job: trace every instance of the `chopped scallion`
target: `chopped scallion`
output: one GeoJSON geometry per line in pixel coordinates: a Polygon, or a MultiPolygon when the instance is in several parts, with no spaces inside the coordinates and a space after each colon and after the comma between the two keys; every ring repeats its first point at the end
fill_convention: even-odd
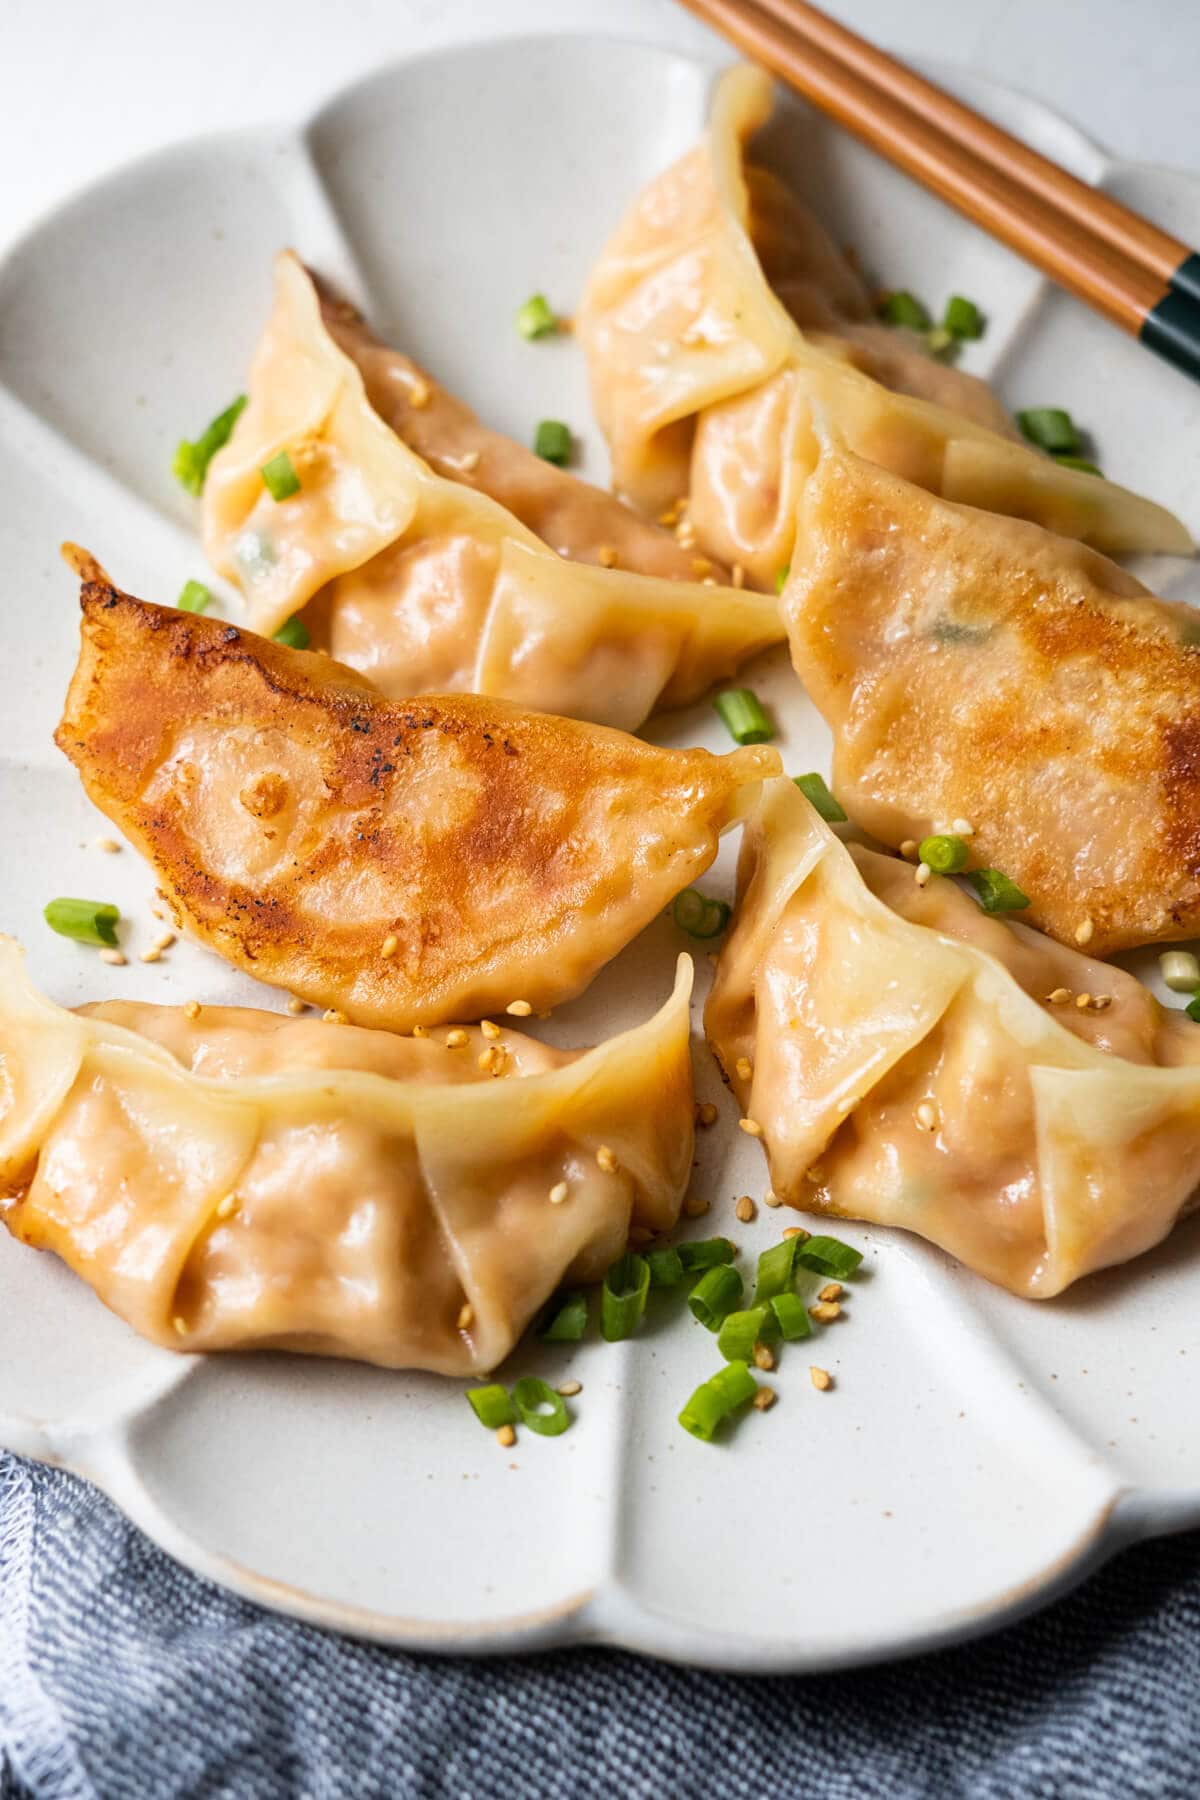
{"type": "Polygon", "coordinates": [[[568,1427],[571,1421],[563,1400],[546,1381],[537,1377],[525,1377],[516,1382],[513,1389],[513,1399],[522,1424],[540,1435],[551,1436],[561,1435],[568,1427]]]}
{"type": "Polygon", "coordinates": [[[969,848],[961,836],[949,835],[932,835],[923,839],[918,846],[918,858],[937,874],[947,875],[957,873],[964,868],[969,857],[969,848]]]}
{"type": "Polygon", "coordinates": [[[1070,414],[1062,408],[1040,407],[1019,411],[1016,416],[1018,425],[1026,438],[1040,448],[1053,454],[1078,455],[1080,448],[1080,438],[1078,430],[1070,414]]]}
{"type": "Polygon", "coordinates": [[[984,320],[976,304],[963,296],[952,295],[946,304],[942,324],[944,329],[957,339],[972,340],[982,337],[984,329],[984,320]]]}
{"type": "Polygon", "coordinates": [[[755,1343],[775,1340],[780,1334],[779,1324],[768,1305],[756,1305],[750,1309],[728,1313],[722,1322],[718,1335],[718,1349],[727,1361],[752,1361],[755,1343]]]}
{"type": "Polygon", "coordinates": [[[793,1281],[795,1254],[798,1239],[786,1238],[760,1254],[758,1260],[754,1299],[755,1306],[766,1304],[776,1296],[790,1290],[793,1281]]]}
{"type": "Polygon", "coordinates": [[[1085,458],[1075,455],[1057,453],[1054,460],[1061,465],[1103,479],[1103,472],[1095,463],[1085,458]]]}
{"type": "Polygon", "coordinates": [[[521,336],[531,341],[556,332],[559,327],[559,320],[543,294],[537,293],[530,297],[516,312],[517,328],[521,336]]]}
{"type": "Polygon", "coordinates": [[[735,1247],[731,1241],[721,1236],[707,1240],[695,1240],[678,1244],[677,1251],[684,1273],[691,1273],[732,1262],[735,1255],[735,1247]]]}
{"type": "Polygon", "coordinates": [[[116,927],[120,920],[119,908],[112,904],[77,898],[61,897],[50,901],[44,908],[45,922],[58,934],[76,941],[110,947],[117,945],[116,927]]]}
{"type": "Polygon", "coordinates": [[[172,471],[181,484],[191,493],[198,496],[202,491],[209,464],[214,456],[227,442],[240,415],[247,403],[247,396],[239,395],[232,404],[211,421],[196,441],[181,440],[177,446],[172,463],[172,471]]]}
{"type": "Polygon", "coordinates": [[[749,689],[730,689],[718,694],[714,701],[715,708],[735,741],[740,745],[768,742],[774,735],[773,728],[756,695],[749,689]]]}
{"type": "Polygon", "coordinates": [[[728,1314],[736,1309],[743,1295],[743,1284],[741,1276],[737,1270],[725,1264],[706,1269],[687,1297],[689,1308],[698,1321],[711,1331],[717,1331],[728,1314]]]}
{"type": "Polygon", "coordinates": [[[790,574],[790,564],[786,564],[777,570],[775,577],[775,590],[777,594],[781,596],[790,574]]]}
{"type": "Polygon", "coordinates": [[[515,1423],[516,1415],[507,1389],[502,1384],[492,1384],[467,1390],[466,1397],[480,1422],[489,1429],[494,1430],[515,1423]]]}
{"type": "Polygon", "coordinates": [[[879,314],[887,323],[920,331],[928,330],[931,324],[931,318],[925,306],[912,293],[905,290],[897,290],[886,295],[879,308],[879,314]]]}
{"type": "Polygon", "coordinates": [[[184,585],[176,603],[178,609],[198,614],[202,614],[212,602],[212,592],[203,584],[194,580],[188,580],[184,585]]]}
{"type": "Polygon", "coordinates": [[[534,451],[539,458],[564,468],[571,458],[572,438],[569,427],[560,420],[542,420],[537,424],[533,445],[534,451]]]}
{"type": "Polygon", "coordinates": [[[588,1298],[581,1290],[555,1296],[543,1312],[536,1327],[536,1335],[548,1342],[578,1342],[584,1337],[588,1321],[588,1298]]]}
{"type": "Polygon", "coordinates": [[[1185,1010],[1189,1018],[1196,1022],[1200,1022],[1200,995],[1197,995],[1188,1005],[1185,1010]]]}
{"type": "Polygon", "coordinates": [[[645,1259],[649,1268],[651,1287],[674,1287],[683,1280],[684,1269],[681,1257],[676,1249],[666,1248],[646,1252],[645,1259]]]}
{"type": "Polygon", "coordinates": [[[971,871],[966,877],[974,888],[984,911],[991,914],[1024,909],[1031,904],[1029,899],[1012,880],[1000,871],[988,868],[971,871]]]}
{"type": "Polygon", "coordinates": [[[772,1298],[770,1306],[785,1341],[796,1341],[809,1337],[812,1329],[811,1321],[805,1305],[795,1293],[783,1293],[772,1298]]]}
{"type": "Polygon", "coordinates": [[[650,1271],[646,1259],[635,1252],[627,1252],[612,1264],[605,1276],[601,1294],[601,1328],[603,1337],[610,1342],[619,1341],[632,1336],[644,1313],[650,1285],[650,1271]]]}
{"type": "Polygon", "coordinates": [[[736,1410],[752,1399],[757,1389],[757,1383],[744,1361],[734,1361],[728,1363],[711,1378],[696,1389],[678,1416],[680,1425],[692,1435],[704,1442],[711,1441],[719,1425],[736,1410]]]}
{"type": "Polygon", "coordinates": [[[1173,991],[1194,994],[1200,990],[1200,960],[1193,952],[1172,950],[1162,953],[1159,960],[1163,979],[1167,987],[1173,991]]]}
{"type": "Polygon", "coordinates": [[[943,358],[946,352],[952,350],[956,352],[960,341],[953,333],[944,326],[938,326],[931,329],[926,335],[926,343],[932,355],[943,358]]]}
{"type": "Polygon", "coordinates": [[[677,926],[689,935],[702,940],[714,938],[723,932],[729,920],[731,909],[726,903],[706,896],[694,889],[687,889],[676,896],[672,906],[672,915],[677,926]]]}
{"type": "Polygon", "coordinates": [[[804,1242],[796,1240],[795,1263],[807,1269],[827,1277],[844,1280],[852,1276],[862,1262],[862,1253],[842,1241],[830,1236],[814,1235],[804,1242]]]}
{"type": "Polygon", "coordinates": [[[284,646],[299,649],[307,649],[311,641],[308,630],[299,614],[293,614],[273,635],[274,641],[284,646]]]}
{"type": "Polygon", "coordinates": [[[848,816],[837,800],[820,774],[814,772],[792,778],[795,784],[826,823],[846,822],[848,816]]]}
{"type": "Polygon", "coordinates": [[[276,502],[282,502],[300,491],[301,483],[289,454],[286,450],[280,452],[261,467],[260,471],[264,484],[276,502]]]}

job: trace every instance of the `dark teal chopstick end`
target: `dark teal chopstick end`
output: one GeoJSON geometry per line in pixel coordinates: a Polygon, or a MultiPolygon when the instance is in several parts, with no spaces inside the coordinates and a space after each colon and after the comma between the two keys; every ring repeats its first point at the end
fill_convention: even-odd
{"type": "Polygon", "coordinates": [[[1190,252],[1180,263],[1169,279],[1169,285],[1177,293],[1187,297],[1200,306],[1200,253],[1190,252]]]}
{"type": "Polygon", "coordinates": [[[1200,305],[1176,291],[1170,291],[1146,315],[1139,333],[1140,341],[1156,353],[1196,380],[1200,381],[1200,305]]]}

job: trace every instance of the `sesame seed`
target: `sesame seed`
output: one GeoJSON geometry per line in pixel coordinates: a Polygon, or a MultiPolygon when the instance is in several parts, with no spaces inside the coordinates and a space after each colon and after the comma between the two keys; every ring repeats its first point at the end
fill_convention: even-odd
{"type": "Polygon", "coordinates": [[[679,522],[679,508],[677,504],[668,508],[658,515],[658,525],[668,528],[673,528],[679,522]]]}
{"type": "Polygon", "coordinates": [[[702,1102],[695,1109],[695,1121],[701,1128],[708,1128],[714,1125],[718,1117],[718,1108],[713,1102],[702,1102]]]}
{"type": "Polygon", "coordinates": [[[841,1306],[836,1302],[819,1302],[808,1308],[810,1317],[820,1323],[831,1323],[841,1315],[841,1306]]]}
{"type": "Polygon", "coordinates": [[[769,1371],[774,1369],[776,1365],[776,1360],[769,1346],[758,1340],[754,1346],[752,1355],[755,1366],[762,1371],[769,1371]]]}
{"type": "Polygon", "coordinates": [[[617,567],[618,557],[618,551],[612,545],[603,545],[598,549],[597,559],[601,567],[611,569],[617,567]]]}
{"type": "Polygon", "coordinates": [[[457,1319],[457,1329],[461,1332],[467,1331],[474,1322],[474,1310],[472,1304],[468,1301],[461,1306],[457,1319]]]}
{"type": "Polygon", "coordinates": [[[1092,996],[1087,992],[1080,992],[1075,999],[1075,1004],[1076,1008],[1082,1011],[1088,1010],[1091,1005],[1092,996]]]}
{"type": "Polygon", "coordinates": [[[751,1080],[753,1075],[753,1066],[749,1058],[743,1056],[738,1058],[734,1068],[739,1079],[745,1081],[751,1080]]]}
{"type": "Polygon", "coordinates": [[[238,1207],[238,1201],[236,1193],[228,1193],[219,1203],[216,1209],[216,1217],[223,1220],[232,1217],[238,1207]]]}
{"type": "Polygon", "coordinates": [[[685,1216],[691,1219],[697,1219],[706,1215],[710,1209],[710,1202],[700,1197],[692,1196],[685,1200],[682,1210],[685,1216]]]}
{"type": "Polygon", "coordinates": [[[480,1053],[477,1059],[477,1067],[486,1072],[492,1068],[495,1057],[495,1051],[494,1046],[489,1045],[480,1053]]]}
{"type": "Polygon", "coordinates": [[[793,1226],[785,1228],[782,1235],[784,1239],[798,1239],[802,1241],[806,1241],[810,1238],[811,1234],[807,1229],[793,1226]]]}
{"type": "Polygon", "coordinates": [[[837,1301],[842,1297],[843,1291],[842,1283],[835,1281],[829,1281],[821,1288],[818,1294],[818,1299],[823,1302],[832,1302],[837,1301]]]}
{"type": "Polygon", "coordinates": [[[772,1190],[768,1190],[763,1197],[763,1204],[771,1209],[779,1208],[782,1204],[780,1197],[772,1190]]]}
{"type": "Polygon", "coordinates": [[[751,1223],[756,1216],[757,1209],[753,1200],[750,1196],[744,1195],[738,1198],[735,1209],[735,1215],[741,1223],[751,1223]]]}
{"type": "Polygon", "coordinates": [[[399,947],[398,937],[394,934],[388,934],[384,939],[380,947],[380,954],[384,959],[389,959],[395,956],[399,947]]]}
{"type": "Polygon", "coordinates": [[[1077,926],[1074,935],[1075,942],[1082,946],[1091,941],[1094,933],[1094,925],[1091,918],[1087,917],[1077,926]]]}
{"type": "Polygon", "coordinates": [[[161,958],[161,951],[157,948],[152,946],[140,953],[139,960],[144,963],[150,964],[158,962],[161,958]]]}
{"type": "Polygon", "coordinates": [[[153,948],[163,952],[173,946],[176,941],[176,935],[173,931],[167,930],[157,935],[153,941],[153,948]]]}
{"type": "Polygon", "coordinates": [[[188,1330],[187,1322],[181,1316],[175,1316],[173,1320],[173,1327],[176,1333],[180,1335],[186,1335],[188,1330]]]}
{"type": "Polygon", "coordinates": [[[560,1205],[568,1199],[570,1190],[568,1183],[564,1180],[560,1180],[550,1189],[548,1198],[552,1205],[560,1205]]]}
{"type": "Polygon", "coordinates": [[[520,1017],[529,1017],[533,1010],[531,1003],[525,1000],[518,999],[508,1003],[505,1010],[508,1015],[520,1017]]]}
{"type": "Polygon", "coordinates": [[[739,1128],[748,1135],[759,1138],[763,1135],[763,1126],[758,1122],[749,1118],[743,1118],[739,1120],[739,1128]]]}
{"type": "Polygon", "coordinates": [[[933,872],[928,863],[920,862],[915,871],[915,880],[918,887],[924,888],[930,880],[933,872]]]}
{"type": "Polygon", "coordinates": [[[1113,995],[1097,995],[1092,998],[1091,1010],[1096,1011],[1101,1011],[1105,1010],[1113,1004],[1113,995]]]}
{"type": "Polygon", "coordinates": [[[104,947],[99,952],[99,957],[102,962],[114,966],[121,966],[126,964],[127,958],[120,949],[112,947],[104,947]]]}
{"type": "Polygon", "coordinates": [[[348,1023],[347,1015],[339,1009],[333,1008],[326,1010],[322,1016],[322,1021],[327,1023],[343,1025],[348,1023]]]}
{"type": "Polygon", "coordinates": [[[110,837],[99,837],[94,840],[96,849],[109,854],[118,853],[121,847],[119,843],[110,837]]]}
{"type": "Polygon", "coordinates": [[[412,1029],[411,1035],[415,1039],[423,1039],[428,1038],[429,1034],[427,1027],[421,1024],[416,1024],[412,1029]]]}
{"type": "Polygon", "coordinates": [[[755,1410],[764,1412],[773,1406],[777,1398],[775,1390],[764,1384],[758,1386],[752,1404],[755,1410]]]}
{"type": "Polygon", "coordinates": [[[902,841],[900,847],[900,855],[907,860],[915,860],[918,849],[918,841],[910,838],[902,841]]]}
{"type": "Polygon", "coordinates": [[[828,1391],[832,1385],[832,1378],[826,1369],[814,1365],[809,1368],[810,1377],[813,1387],[820,1391],[828,1391]]]}
{"type": "Polygon", "coordinates": [[[501,1034],[501,1028],[491,1020],[485,1019],[480,1022],[480,1030],[485,1038],[493,1041],[499,1038],[501,1034]]]}
{"type": "Polygon", "coordinates": [[[930,1132],[937,1128],[939,1121],[938,1109],[931,1101],[925,1100],[917,1106],[915,1114],[916,1122],[919,1129],[930,1132]]]}
{"type": "Polygon", "coordinates": [[[463,1047],[469,1043],[469,1033],[463,1028],[454,1028],[448,1032],[445,1041],[446,1047],[451,1048],[463,1047]]]}
{"type": "Polygon", "coordinates": [[[409,391],[410,404],[415,408],[422,409],[427,406],[431,397],[431,390],[429,384],[421,378],[417,378],[411,385],[409,391]]]}
{"type": "Polygon", "coordinates": [[[715,588],[718,584],[715,577],[711,576],[707,576],[702,579],[701,585],[715,588]]]}
{"type": "Polygon", "coordinates": [[[516,1435],[512,1424],[505,1424],[495,1432],[496,1442],[503,1448],[510,1448],[516,1442],[516,1435]]]}
{"type": "Polygon", "coordinates": [[[1071,990],[1064,987],[1058,987],[1046,996],[1047,1003],[1056,1006],[1068,1004],[1072,998],[1071,990]]]}
{"type": "Polygon", "coordinates": [[[287,1011],[294,1016],[298,1016],[307,1010],[307,1003],[303,1000],[296,996],[291,996],[288,1001],[287,1006],[287,1011]]]}
{"type": "Polygon", "coordinates": [[[740,589],[744,586],[745,574],[744,567],[739,563],[733,563],[731,573],[732,584],[735,589],[740,589]]]}
{"type": "Polygon", "coordinates": [[[479,465],[482,453],[478,450],[473,450],[464,454],[459,460],[459,467],[464,472],[473,472],[479,465]]]}
{"type": "Polygon", "coordinates": [[[199,1017],[201,1011],[201,1007],[199,1002],[193,999],[188,1001],[184,1007],[184,1011],[185,1015],[188,1019],[193,1021],[199,1017]]]}
{"type": "Polygon", "coordinates": [[[606,1145],[602,1145],[597,1148],[596,1155],[596,1161],[601,1170],[607,1173],[615,1173],[619,1166],[618,1160],[612,1149],[606,1145]]]}
{"type": "Polygon", "coordinates": [[[554,1391],[561,1397],[568,1398],[578,1395],[582,1390],[582,1383],[576,1379],[570,1379],[558,1385],[554,1391]]]}
{"type": "Polygon", "coordinates": [[[968,838],[974,835],[974,828],[967,820],[960,818],[953,822],[952,830],[954,834],[964,838],[968,838]]]}

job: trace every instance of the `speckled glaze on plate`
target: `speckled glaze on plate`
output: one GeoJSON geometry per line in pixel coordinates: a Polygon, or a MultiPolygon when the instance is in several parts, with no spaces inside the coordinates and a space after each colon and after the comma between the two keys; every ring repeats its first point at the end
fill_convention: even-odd
{"type": "MultiPolygon", "coordinates": [[[[0,1236],[0,1443],[91,1478],[159,1543],[188,1566],[272,1608],[396,1645],[480,1653],[600,1640],[694,1663],[758,1670],[813,1670],[877,1659],[980,1632],[1047,1600],[1129,1539],[1200,1523],[1200,1438],[1193,1426],[1200,1347],[1200,1217],[1152,1255],[1038,1307],[993,1291],[914,1239],[848,1226],[867,1258],[846,1319],[820,1342],[836,1388],[818,1395],[799,1348],[782,1361],[779,1404],[719,1447],[696,1444],[674,1422],[680,1403],[713,1362],[712,1340],[670,1311],[631,1344],[521,1351],[515,1368],[583,1381],[572,1432],[502,1451],[473,1419],[455,1382],[282,1356],[183,1358],[143,1345],[61,1266],[0,1236]]],[[[76,649],[75,587],[56,556],[62,537],[85,543],[130,590],[169,602],[190,575],[207,579],[191,506],[167,474],[172,448],[237,391],[268,306],[270,252],[289,242],[350,291],[376,324],[499,427],[522,439],[544,415],[577,425],[592,479],[607,473],[579,352],[568,338],[530,347],[511,328],[513,308],[535,288],[569,309],[595,253],[637,187],[698,135],[713,69],[664,50],[596,36],[541,36],[422,54],[335,96],[303,126],[213,138],[154,155],[57,210],[0,265],[0,433],[9,705],[0,710],[0,925],[27,943],[32,975],[65,1004],[110,995],[282,1005],[200,949],[183,944],[149,967],[151,878],[131,851],[104,856],[92,844],[105,827],[50,739],[76,649]],[[134,922],[130,966],[117,970],[45,931],[39,908],[55,892],[114,898],[134,922]]],[[[991,323],[966,366],[994,376],[1010,404],[1061,403],[1091,427],[1108,473],[1157,497],[1200,528],[1200,394],[856,146],[790,102],[770,131],[772,154],[877,275],[938,302],[953,291],[979,298],[991,323]]],[[[1033,103],[941,70],[964,96],[1191,241],[1200,235],[1200,178],[1117,164],[1033,103]]],[[[698,1093],[719,1103],[721,1124],[700,1136],[694,1190],[713,1201],[700,1230],[731,1230],[751,1257],[779,1231],[779,1213],[736,1225],[735,1196],[763,1193],[766,1176],[697,1037],[698,1093]]],[[[679,936],[662,918],[544,1029],[558,1042],[588,1042],[644,1015],[668,991],[679,936]]],[[[780,721],[788,768],[827,767],[828,737],[779,652],[747,672],[780,721]]],[[[704,706],[653,725],[661,742],[723,747],[721,727],[704,706]]],[[[1171,596],[1200,599],[1196,568],[1162,559],[1140,571],[1171,596]]],[[[730,883],[735,849],[727,843],[711,884],[730,883]]]]}

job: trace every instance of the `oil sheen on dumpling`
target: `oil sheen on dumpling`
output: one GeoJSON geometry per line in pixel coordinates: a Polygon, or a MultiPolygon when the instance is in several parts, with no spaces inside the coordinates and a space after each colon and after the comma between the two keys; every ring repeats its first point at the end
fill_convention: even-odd
{"type": "Polygon", "coordinates": [[[82,650],[57,736],[93,800],[145,854],[180,922],[237,967],[363,1024],[400,1029],[486,1013],[523,999],[540,1012],[581,991],[601,967],[714,860],[719,835],[752,803],[758,780],[779,770],[779,753],[766,745],[722,755],[659,748],[610,730],[463,694],[391,701],[326,656],[284,648],[218,620],[147,605],[98,582],[83,584],[82,650]]]}
{"type": "Polygon", "coordinates": [[[828,443],[802,493],[797,529],[806,544],[782,596],[794,666],[833,731],[836,792],[858,822],[891,846],[967,820],[974,862],[1004,871],[1032,901],[1023,917],[1065,942],[1085,941],[1095,953],[1200,934],[1200,617],[1189,607],[1154,599],[1134,577],[1093,551],[1033,525],[945,502],[828,443]]]}
{"type": "Polygon", "coordinates": [[[0,1217],[17,1240],[58,1253],[139,1334],[167,1348],[197,1351],[273,1347],[466,1376],[492,1369],[563,1279],[593,1281],[624,1248],[631,1223],[658,1232],[674,1224],[691,1167],[692,1115],[687,958],[681,959],[674,995],[653,1019],[592,1050],[561,1052],[510,1030],[490,1042],[475,1028],[452,1047],[443,1033],[423,1040],[241,1008],[184,1009],[116,1001],[65,1013],[30,987],[16,944],[0,936],[0,1217]]]}
{"type": "MultiPolygon", "coordinates": [[[[712,564],[695,556],[688,582],[565,560],[484,491],[434,473],[370,406],[361,372],[325,329],[317,290],[297,260],[287,253],[276,260],[276,304],[251,372],[248,406],[210,469],[204,491],[205,543],[212,561],[247,597],[250,627],[267,635],[302,609],[314,642],[392,695],[468,691],[633,730],[657,707],[689,704],[746,658],[784,636],[772,597],[703,585],[712,564]],[[262,466],[286,453],[300,482],[299,492],[276,502],[263,481],[262,466]]],[[[494,445],[487,448],[489,469],[501,458],[494,445]]]]}
{"type": "Polygon", "coordinates": [[[708,132],[700,145],[647,187],[605,249],[587,287],[575,325],[589,357],[594,407],[612,447],[615,485],[650,513],[687,494],[690,520],[701,546],[768,588],[792,558],[796,489],[816,455],[813,412],[828,418],[854,450],[950,498],[1031,519],[1109,550],[1191,550],[1190,535],[1169,512],[1110,483],[1065,467],[1010,436],[1003,416],[984,405],[978,385],[919,356],[909,339],[897,338],[890,352],[875,328],[855,320],[855,284],[811,226],[802,242],[796,238],[798,208],[784,209],[776,184],[748,181],[742,162],[746,143],[772,110],[771,81],[760,69],[742,65],[727,72],[717,85],[708,132]],[[758,197],[766,256],[781,285],[774,293],[752,241],[754,198],[758,197]]]}
{"type": "Polygon", "coordinates": [[[746,1116],[760,1123],[774,1192],[798,1208],[906,1228],[945,1248],[978,1273],[1022,1296],[1048,1298],[1091,1270],[1126,1261],[1160,1241],[1192,1203],[1200,1178],[1200,1030],[1180,1010],[1166,1011],[1134,978],[1024,927],[988,918],[954,881],[939,876],[920,889],[910,864],[838,841],[789,781],[770,782],[743,838],[736,923],[723,951],[705,1015],[706,1029],[746,1116]],[[1093,998],[1087,1010],[1072,1003],[1080,993],[1093,998]]]}

